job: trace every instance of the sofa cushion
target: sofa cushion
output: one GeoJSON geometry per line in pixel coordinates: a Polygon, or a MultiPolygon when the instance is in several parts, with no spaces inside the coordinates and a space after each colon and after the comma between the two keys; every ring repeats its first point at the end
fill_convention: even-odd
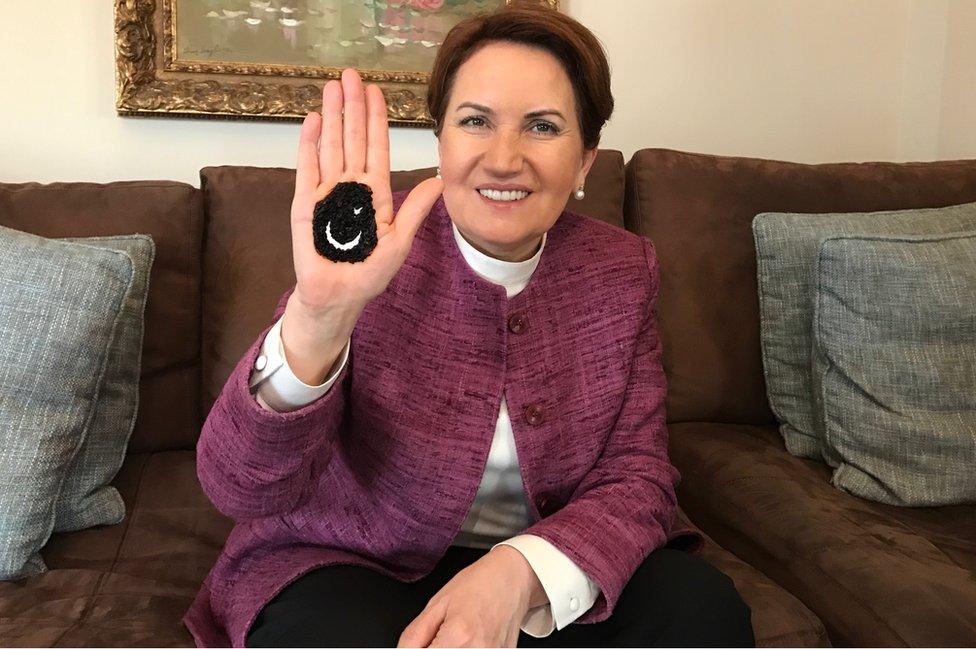
{"type": "MultiPolygon", "coordinates": [[[[188,451],[130,454],[114,482],[128,507],[123,524],[54,535],[42,553],[50,569],[47,573],[17,582],[0,583],[0,646],[193,646],[193,639],[180,621],[221,549],[234,523],[213,508],[197,482],[194,453],[188,451]]],[[[829,646],[822,623],[801,602],[756,570],[713,542],[706,542],[701,556],[730,577],[751,611],[757,646],[829,646]]],[[[680,522],[687,523],[687,518],[679,511],[680,522]]]]}
{"type": "Polygon", "coordinates": [[[814,165],[758,159],[716,156],[659,149],[638,150],[627,164],[626,229],[648,237],[656,244],[661,274],[658,320],[663,349],[663,360],[669,383],[667,406],[669,421],[714,421],[761,424],[776,422],[767,400],[759,343],[759,313],[755,251],[749,226],[760,212],[859,212],[943,206],[976,201],[976,160],[921,163],[843,163],[814,165]]]}
{"type": "MultiPolygon", "coordinates": [[[[743,600],[751,608],[751,620],[757,647],[827,647],[831,646],[826,630],[819,618],[795,597],[762,573],[718,544],[710,537],[699,530],[705,540],[701,557],[730,578],[743,600]]],[[[679,507],[678,522],[684,525],[692,525],[685,514],[679,507]]]]}
{"type": "Polygon", "coordinates": [[[126,297],[133,287],[134,261],[125,252],[73,242],[51,240],[0,226],[0,345],[5,357],[0,373],[0,580],[16,579],[46,570],[38,551],[47,541],[54,527],[55,507],[66,475],[96,416],[113,345],[120,331],[126,297]]]}
{"type": "MultiPolygon", "coordinates": [[[[290,207],[294,192],[295,174],[294,169],[223,166],[204,168],[201,172],[201,186],[205,198],[207,217],[207,247],[204,260],[203,377],[200,418],[205,418],[230,373],[255,338],[262,331],[280,296],[295,283],[290,230],[290,207]]],[[[623,159],[620,151],[600,150],[588,177],[584,201],[570,200],[567,209],[589,215],[622,227],[623,177],[623,159]]],[[[390,185],[394,192],[409,189],[437,172],[434,168],[392,172],[390,185]]]]}
{"type": "Polygon", "coordinates": [[[67,470],[54,509],[54,531],[73,531],[98,525],[119,523],[124,515],[124,504],[116,489],[108,485],[123,463],[138,411],[138,391],[144,329],[144,312],[150,271],[154,256],[154,244],[148,235],[122,235],[124,236],[66,239],[88,245],[123,251],[129,256],[133,268],[132,281],[125,297],[106,365],[106,369],[98,399],[87,433],[67,470]]]}
{"type": "Polygon", "coordinates": [[[816,423],[811,373],[813,312],[816,294],[814,267],[820,244],[825,237],[846,234],[882,234],[943,233],[976,228],[976,202],[942,208],[873,212],[815,214],[765,213],[757,215],[752,224],[757,257],[761,331],[762,358],[770,404],[780,423],[780,431],[790,452],[801,457],[821,458],[822,436],[816,423]]]}
{"type": "MultiPolygon", "coordinates": [[[[976,231],[939,235],[835,236],[823,241],[813,270],[815,295],[813,388],[818,406],[817,429],[822,432],[825,458],[835,468],[832,484],[857,496],[894,505],[923,506],[969,503],[976,505],[976,246],[976,231]]],[[[976,208],[973,204],[973,219],[976,226],[976,208]]]]}
{"type": "Polygon", "coordinates": [[[210,504],[196,480],[194,451],[175,451],[171,452],[130,454],[114,482],[125,502],[127,515],[121,524],[55,535],[41,553],[50,571],[18,582],[0,583],[0,646],[193,646],[193,638],[180,621],[220,551],[233,525],[210,504]]]}
{"type": "Polygon", "coordinates": [[[798,458],[787,453],[776,427],[690,422],[670,425],[670,457],[682,474],[677,496],[687,514],[724,547],[787,589],[821,618],[834,646],[972,646],[976,640],[976,543],[976,504],[921,508],[897,507],[864,500],[834,488],[829,482],[830,468],[818,461],[798,458]]]}
{"type": "Polygon", "coordinates": [[[199,417],[200,291],[200,270],[203,232],[203,213],[200,192],[190,185],[167,181],[122,181],[104,184],[75,182],[43,184],[38,183],[0,184],[0,225],[51,238],[105,236],[145,233],[152,236],[156,249],[145,313],[145,328],[137,420],[129,445],[130,452],[194,447],[203,420],[199,417]]]}

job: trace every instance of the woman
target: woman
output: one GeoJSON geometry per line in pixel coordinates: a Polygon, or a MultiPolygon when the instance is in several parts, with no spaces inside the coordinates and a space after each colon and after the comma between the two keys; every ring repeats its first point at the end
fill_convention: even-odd
{"type": "Polygon", "coordinates": [[[749,611],[727,578],[683,547],[700,547],[700,536],[674,528],[676,471],[668,460],[660,343],[654,323],[659,271],[650,241],[565,210],[570,195],[580,196],[611,106],[608,66],[597,39],[578,22],[546,8],[518,5],[462,22],[449,33],[434,63],[428,99],[439,145],[440,173],[406,194],[391,195],[386,108],[381,91],[349,69],[323,89],[323,114],[310,113],[302,126],[291,222],[296,285],[282,297],[270,326],[242,358],[208,416],[198,444],[198,474],[214,505],[237,523],[185,620],[199,645],[437,646],[752,645],[749,611]],[[378,242],[363,262],[333,262],[318,253],[312,229],[314,206],[344,180],[365,183],[372,191],[378,242]]]}

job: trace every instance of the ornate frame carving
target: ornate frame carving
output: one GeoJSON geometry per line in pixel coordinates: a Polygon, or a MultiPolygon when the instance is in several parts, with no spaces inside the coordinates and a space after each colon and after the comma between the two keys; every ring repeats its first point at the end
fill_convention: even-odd
{"type": "MultiPolygon", "coordinates": [[[[175,0],[115,0],[116,106],[118,115],[135,116],[160,116],[287,121],[301,121],[309,110],[321,110],[321,91],[324,80],[339,78],[342,68],[213,62],[202,64],[192,64],[174,60],[175,21],[175,0]]],[[[371,71],[361,71],[365,80],[377,83],[383,90],[387,101],[390,125],[429,127],[433,125],[426,108],[426,86],[430,75],[426,73],[371,71]]],[[[557,10],[559,0],[541,0],[557,10]]]]}

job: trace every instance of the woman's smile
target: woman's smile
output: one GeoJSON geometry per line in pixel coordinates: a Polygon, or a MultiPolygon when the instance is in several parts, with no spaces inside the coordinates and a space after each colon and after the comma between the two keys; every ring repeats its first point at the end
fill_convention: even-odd
{"type": "Polygon", "coordinates": [[[494,209],[501,210],[510,210],[523,204],[532,193],[524,190],[501,190],[484,188],[475,190],[483,202],[494,209]]]}

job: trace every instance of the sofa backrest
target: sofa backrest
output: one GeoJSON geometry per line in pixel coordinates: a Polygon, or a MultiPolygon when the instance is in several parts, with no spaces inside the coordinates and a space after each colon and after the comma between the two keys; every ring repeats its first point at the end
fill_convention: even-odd
{"type": "Polygon", "coordinates": [[[200,323],[201,315],[201,260],[204,219],[200,191],[187,184],[168,181],[124,181],[103,184],[79,182],[0,184],[0,225],[50,238],[104,236],[143,233],[153,237],[156,250],[150,277],[145,316],[145,325],[137,421],[128,448],[129,453],[193,447],[199,434],[200,323]]]}
{"type": "MultiPolygon", "coordinates": [[[[230,374],[248,347],[269,323],[280,295],[295,282],[290,233],[290,206],[294,190],[295,173],[293,169],[222,166],[201,169],[201,184],[207,217],[203,280],[201,423],[209,411],[230,374]]],[[[601,150],[588,177],[585,198],[581,201],[571,200],[567,208],[623,227],[624,160],[620,151],[601,150]]],[[[391,183],[394,192],[410,188],[436,173],[434,168],[393,172],[391,183]]]]}
{"type": "Polygon", "coordinates": [[[944,206],[976,201],[976,160],[948,161],[925,163],[865,163],[809,164],[689,153],[662,149],[646,149],[637,152],[627,164],[625,210],[626,228],[653,240],[660,260],[661,280],[658,314],[668,386],[667,416],[671,422],[690,421],[766,424],[775,422],[767,399],[761,359],[756,257],[750,224],[757,213],[772,211],[811,213],[873,211],[944,206]]]}

